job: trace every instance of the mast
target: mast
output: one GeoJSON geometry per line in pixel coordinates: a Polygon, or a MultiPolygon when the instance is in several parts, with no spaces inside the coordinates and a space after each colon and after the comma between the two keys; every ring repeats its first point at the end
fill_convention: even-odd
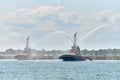
{"type": "Polygon", "coordinates": [[[74,39],[72,48],[72,52],[74,52],[76,54],[80,56],[81,54],[80,53],[80,49],[78,45],[77,44],[77,33],[74,34],[74,39]]]}
{"type": "Polygon", "coordinates": [[[76,47],[76,43],[77,37],[77,32],[76,34],[75,32],[74,37],[73,47],[76,47]]]}
{"type": "Polygon", "coordinates": [[[26,40],[26,49],[30,48],[29,47],[29,35],[26,40]]]}
{"type": "Polygon", "coordinates": [[[31,51],[31,49],[29,45],[29,37],[30,39],[29,35],[26,39],[26,47],[24,49],[25,54],[26,53],[30,53],[31,51]]]}

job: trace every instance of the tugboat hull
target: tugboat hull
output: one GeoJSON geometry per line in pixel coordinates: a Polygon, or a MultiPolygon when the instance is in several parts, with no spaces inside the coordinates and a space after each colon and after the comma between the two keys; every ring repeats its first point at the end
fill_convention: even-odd
{"type": "Polygon", "coordinates": [[[80,56],[70,55],[63,55],[58,58],[62,59],[64,61],[82,61],[91,60],[89,61],[93,60],[89,57],[80,56]]]}
{"type": "Polygon", "coordinates": [[[79,46],[76,44],[77,37],[77,33],[74,34],[74,39],[73,46],[72,46],[70,51],[69,54],[63,55],[58,58],[61,59],[64,61],[83,61],[90,60],[91,62],[92,58],[83,56],[81,55],[79,46]]]}

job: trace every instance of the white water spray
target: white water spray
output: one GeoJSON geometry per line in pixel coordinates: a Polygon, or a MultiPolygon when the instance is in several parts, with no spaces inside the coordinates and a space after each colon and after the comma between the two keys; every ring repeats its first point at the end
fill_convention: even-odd
{"type": "Polygon", "coordinates": [[[83,40],[87,38],[87,37],[91,35],[95,32],[101,29],[102,28],[111,26],[109,25],[102,25],[98,27],[97,27],[85,35],[81,40],[83,40]]]}
{"type": "Polygon", "coordinates": [[[41,41],[42,40],[43,40],[52,36],[56,34],[64,34],[64,31],[56,31],[49,33],[37,40],[32,44],[34,45],[41,41]]]}
{"type": "Polygon", "coordinates": [[[62,34],[63,35],[73,43],[73,40],[63,31],[55,31],[50,33],[49,33],[42,37],[39,37],[41,38],[37,40],[32,44],[33,46],[43,40],[49,38],[54,35],[58,34],[62,34]]]}

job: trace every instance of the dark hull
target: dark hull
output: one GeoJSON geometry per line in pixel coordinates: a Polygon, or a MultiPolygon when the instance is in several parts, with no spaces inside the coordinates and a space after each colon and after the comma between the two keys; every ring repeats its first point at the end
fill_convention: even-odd
{"type": "Polygon", "coordinates": [[[63,55],[58,58],[61,59],[64,61],[82,61],[91,60],[89,61],[93,60],[89,57],[80,56],[70,55],[63,55]]]}

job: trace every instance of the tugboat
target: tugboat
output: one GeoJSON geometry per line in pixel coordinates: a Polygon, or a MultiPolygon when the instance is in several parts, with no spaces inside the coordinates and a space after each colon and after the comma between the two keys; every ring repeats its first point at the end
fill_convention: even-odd
{"type": "Polygon", "coordinates": [[[29,35],[26,39],[26,44],[25,42],[26,47],[24,48],[24,52],[20,54],[15,56],[15,59],[20,60],[31,60],[32,59],[31,56],[31,51],[32,51],[29,45],[29,35]]]}
{"type": "Polygon", "coordinates": [[[73,47],[72,45],[70,52],[69,50],[69,54],[66,54],[59,57],[59,59],[62,59],[64,61],[84,61],[88,60],[92,61],[92,58],[90,57],[83,56],[81,55],[79,46],[76,44],[77,37],[77,33],[74,34],[74,38],[73,47]]]}

